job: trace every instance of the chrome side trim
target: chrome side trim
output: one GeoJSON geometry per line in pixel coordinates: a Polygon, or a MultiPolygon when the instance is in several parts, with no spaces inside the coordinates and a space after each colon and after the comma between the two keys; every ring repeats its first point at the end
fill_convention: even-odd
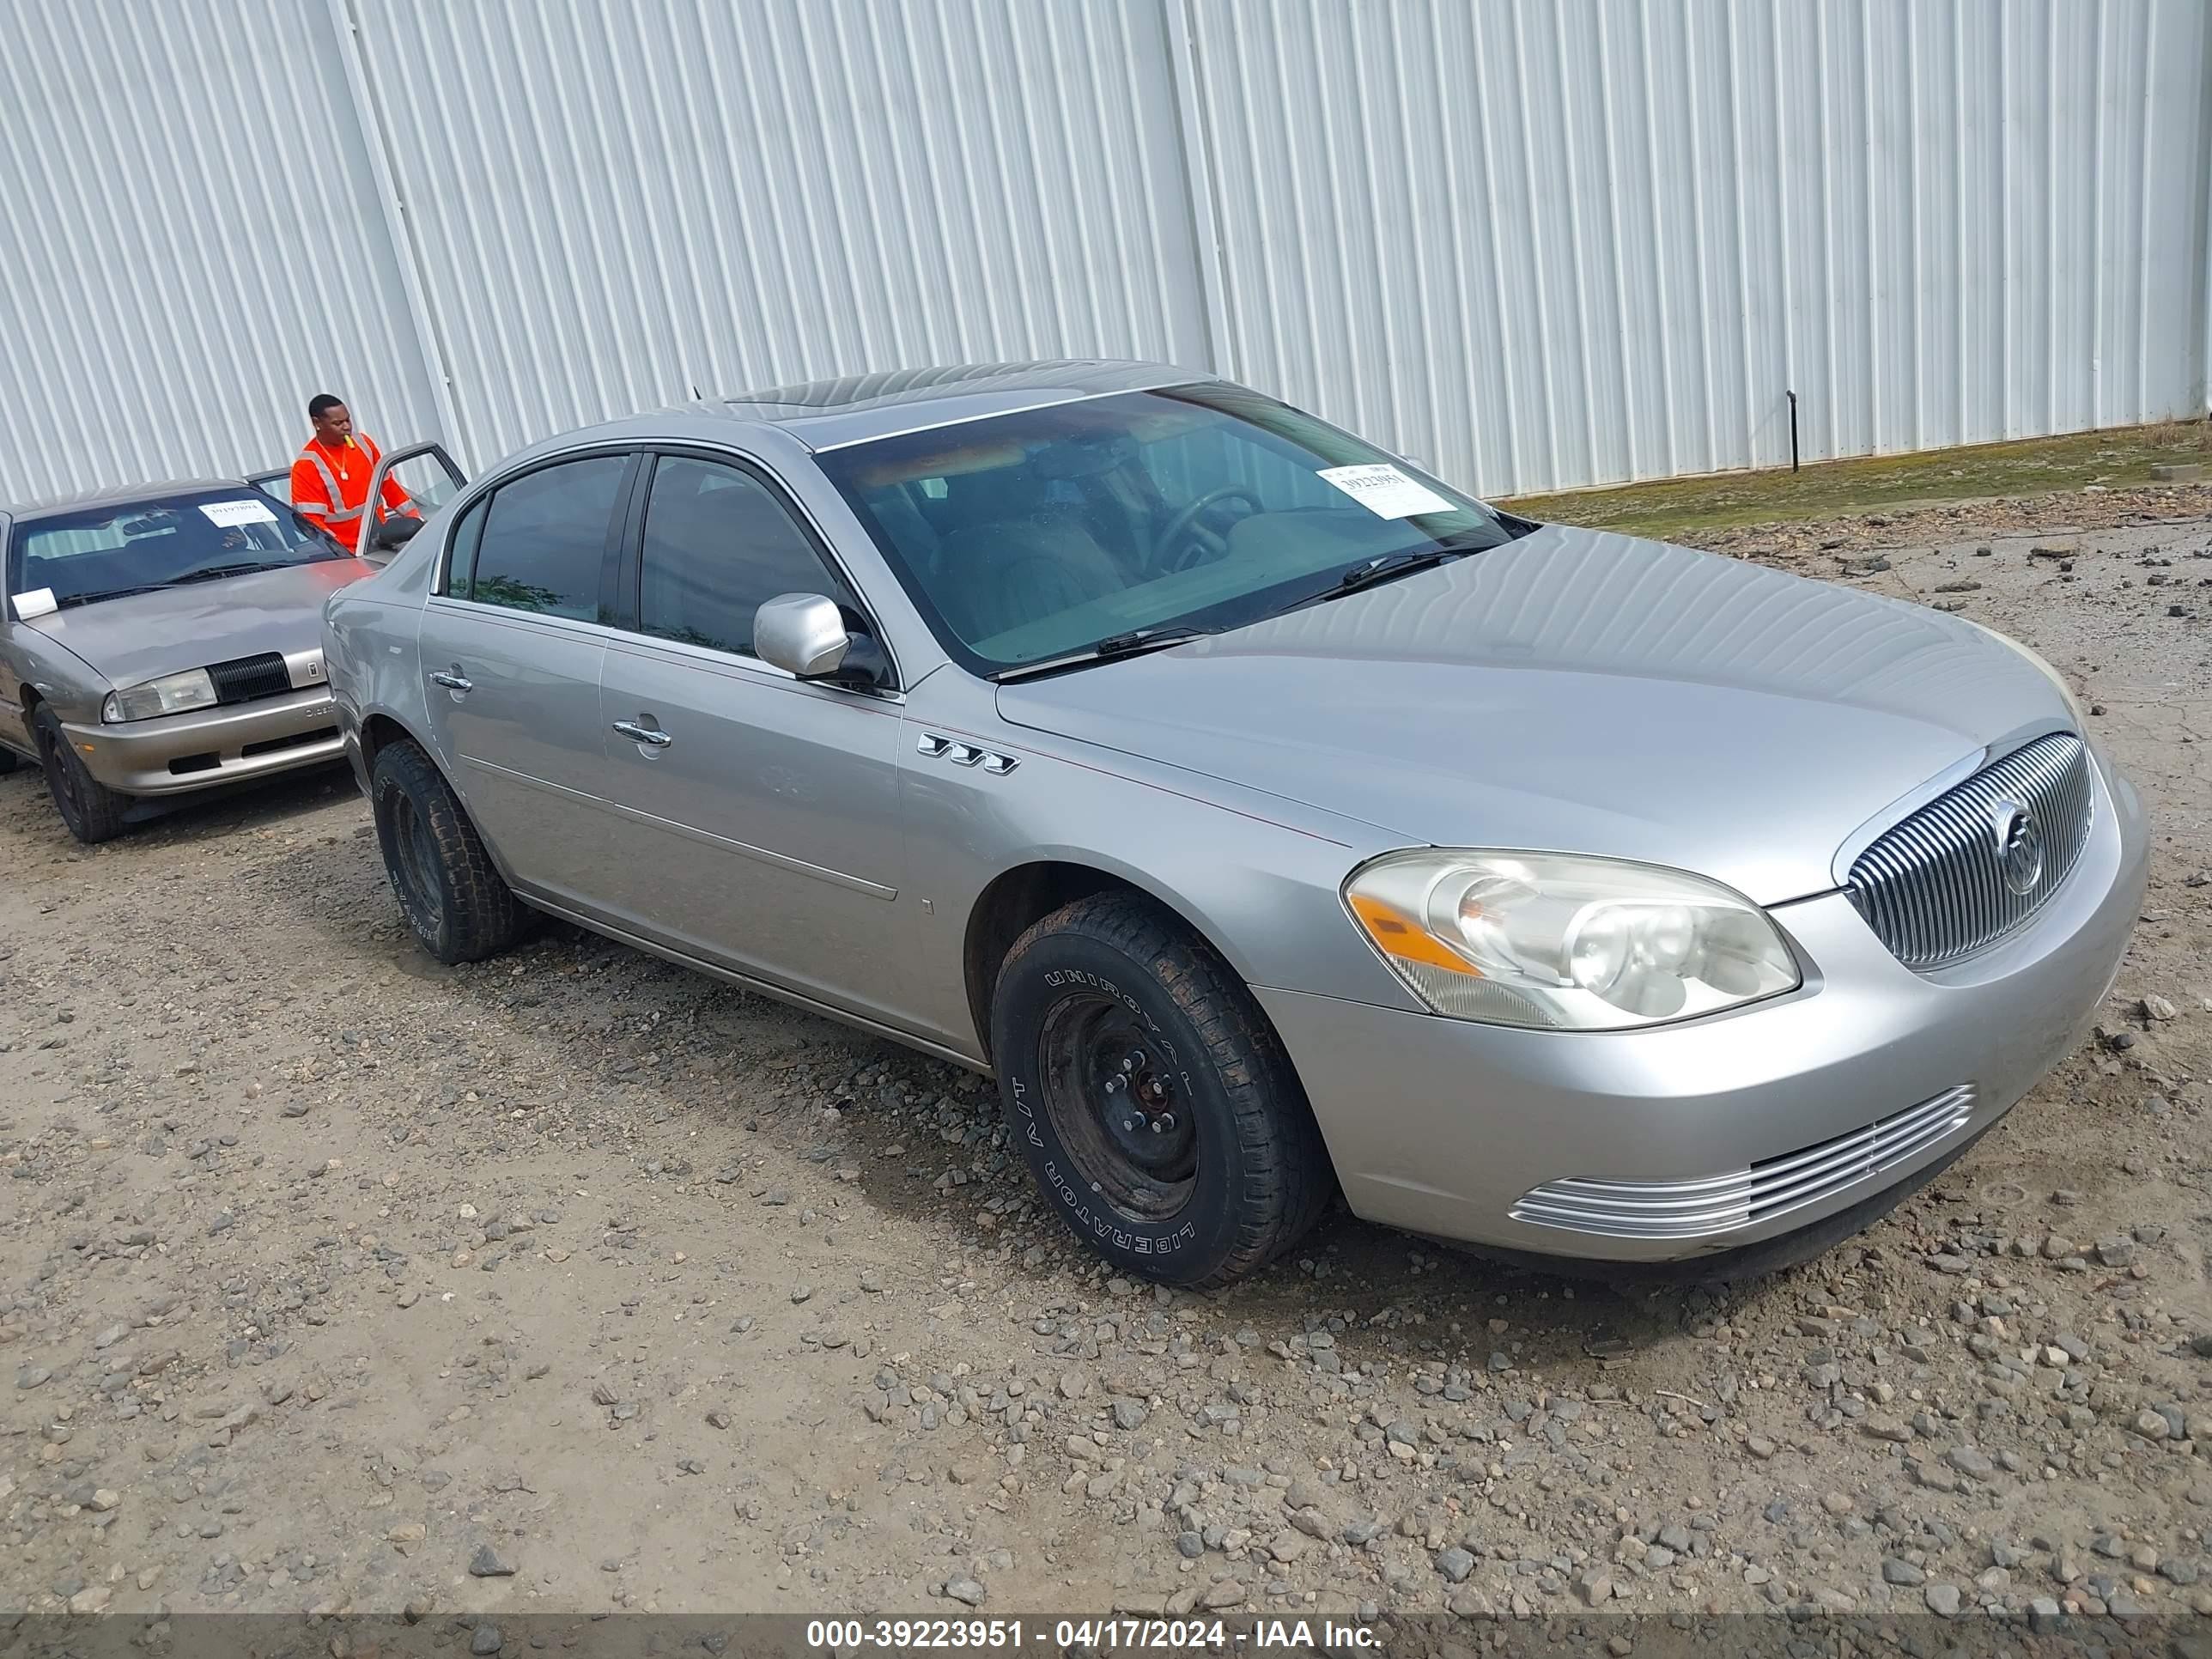
{"type": "Polygon", "coordinates": [[[1601,1237],[1692,1240],[1742,1229],[1834,1197],[1928,1150],[1962,1129],[1971,1119],[1978,1096],[1975,1085],[1963,1083],[1911,1108],[1835,1139],[1739,1170],[1702,1178],[1650,1183],[1566,1178],[1542,1183],[1522,1196],[1509,1213],[1515,1220],[1601,1237]]]}
{"type": "Polygon", "coordinates": [[[923,732],[917,737],[916,751],[925,757],[948,760],[953,764],[967,768],[981,767],[981,770],[994,775],[1005,775],[1018,769],[1021,760],[1016,756],[986,749],[975,744],[953,739],[935,732],[923,732]]]}

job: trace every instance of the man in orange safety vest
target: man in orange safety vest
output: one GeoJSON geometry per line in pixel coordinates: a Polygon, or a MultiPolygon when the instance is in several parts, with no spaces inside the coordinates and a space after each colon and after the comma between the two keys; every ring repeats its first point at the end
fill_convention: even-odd
{"type": "MultiPolygon", "coordinates": [[[[313,434],[293,465],[290,476],[291,504],[312,523],[326,531],[350,552],[360,552],[362,522],[368,517],[368,485],[381,453],[368,434],[355,433],[348,409],[339,398],[325,392],[312,398],[307,408],[313,434]]],[[[378,522],[394,514],[419,518],[419,512],[394,477],[386,475],[374,519],[378,522]]]]}

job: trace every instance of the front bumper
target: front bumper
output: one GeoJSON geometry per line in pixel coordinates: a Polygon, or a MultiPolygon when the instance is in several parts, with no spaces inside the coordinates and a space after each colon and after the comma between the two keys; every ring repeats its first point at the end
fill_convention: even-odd
{"type": "Polygon", "coordinates": [[[1793,1233],[1859,1204],[1950,1156],[2014,1104],[2076,1044],[2115,976],[2137,918],[2147,874],[2147,830],[2135,792],[2100,759],[2091,836],[2069,879],[2024,928],[1980,956],[1925,975],[1900,965],[1838,891],[1772,909],[1809,968],[1800,991],[1729,1015],[1632,1032],[1566,1034],[1488,1026],[1278,989],[1257,991],[1287,1048],[1318,1117],[1349,1204],[1362,1217],[1419,1233],[1550,1255],[1626,1261],[1701,1257],[1793,1233]]]}
{"type": "Polygon", "coordinates": [[[244,703],[127,723],[69,723],[63,731],[88,769],[99,782],[113,790],[136,796],[172,795],[228,785],[341,759],[344,751],[329,689],[319,686],[244,703]]]}

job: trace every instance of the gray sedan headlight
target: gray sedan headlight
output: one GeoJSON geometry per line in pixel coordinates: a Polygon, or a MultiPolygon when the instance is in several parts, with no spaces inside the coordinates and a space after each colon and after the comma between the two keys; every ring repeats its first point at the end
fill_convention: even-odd
{"type": "Polygon", "coordinates": [[[1774,924],[1759,907],[1718,884],[1681,872],[1601,858],[1485,850],[1418,849],[1383,855],[1355,871],[1344,889],[1346,906],[1383,960],[1437,1013],[1498,1024],[1585,1031],[1627,1028],[1705,1014],[1795,988],[1802,981],[1796,961],[1774,924]]]}
{"type": "Polygon", "coordinates": [[[218,698],[210,674],[204,669],[193,669],[111,692],[104,702],[101,718],[106,723],[124,723],[216,706],[218,698]]]}

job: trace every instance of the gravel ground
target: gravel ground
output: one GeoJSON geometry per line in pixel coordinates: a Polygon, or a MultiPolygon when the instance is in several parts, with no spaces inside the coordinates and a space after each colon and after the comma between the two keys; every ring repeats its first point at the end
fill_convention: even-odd
{"type": "Polygon", "coordinates": [[[1728,537],[1730,551],[1961,609],[2033,642],[2085,688],[2095,727],[2153,804],[2158,834],[2145,922],[2094,1037],[1942,1180],[1862,1237],[1796,1272],[1749,1284],[1565,1282],[1446,1251],[1336,1216],[1291,1260],[1234,1293],[1194,1298],[1104,1277],[1036,1206],[982,1081],[566,929],[483,967],[440,970],[402,934],[350,778],[323,775],[189,811],[93,854],[68,842],[33,775],[0,787],[0,1636],[21,1613],[730,1611],[1690,1612],[1800,1607],[1941,1615],[2212,1612],[2212,1297],[2207,1291],[2208,789],[2194,721],[2209,714],[2212,492],[2073,495],[1728,537]]]}

